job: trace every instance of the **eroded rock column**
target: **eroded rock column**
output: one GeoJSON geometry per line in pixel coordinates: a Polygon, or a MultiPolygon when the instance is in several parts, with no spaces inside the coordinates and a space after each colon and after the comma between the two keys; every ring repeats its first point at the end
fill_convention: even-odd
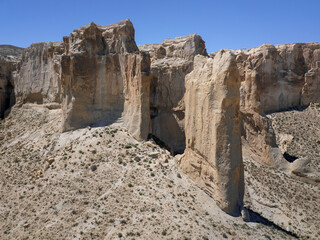
{"type": "Polygon", "coordinates": [[[134,29],[132,24],[129,20],[125,20],[118,23],[107,26],[100,26],[93,23],[87,25],[76,30],[67,37],[64,38],[65,47],[65,53],[62,57],[62,78],[63,100],[62,108],[63,112],[62,127],[62,131],[72,130],[94,124],[108,125],[116,121],[123,121],[132,135],[139,140],[146,139],[150,130],[150,80],[151,76],[150,65],[150,56],[146,53],[141,53],[137,47],[134,40],[134,29]]]}
{"type": "Polygon", "coordinates": [[[186,116],[185,121],[186,143],[186,151],[180,162],[182,168],[189,176],[202,185],[215,200],[220,208],[229,214],[236,216],[240,214],[240,211],[243,204],[244,184],[244,176],[241,145],[240,120],[239,108],[240,96],[239,90],[240,84],[240,79],[236,64],[234,55],[228,51],[220,50],[213,59],[199,55],[195,57],[194,66],[194,70],[186,76],[186,92],[185,96],[186,116]]]}

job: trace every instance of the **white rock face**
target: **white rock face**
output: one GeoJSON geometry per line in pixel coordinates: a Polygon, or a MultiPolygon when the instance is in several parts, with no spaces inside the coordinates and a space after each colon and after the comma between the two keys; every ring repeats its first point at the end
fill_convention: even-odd
{"type": "Polygon", "coordinates": [[[230,214],[239,216],[243,202],[244,185],[243,167],[241,145],[240,120],[239,104],[240,100],[239,86],[240,88],[240,77],[238,72],[234,55],[229,51],[221,50],[214,58],[214,59],[202,56],[196,56],[194,64],[194,69],[186,78],[186,92],[185,96],[186,116],[185,121],[186,143],[186,150],[184,155],[180,161],[181,166],[183,170],[207,189],[223,210],[230,214]]]}

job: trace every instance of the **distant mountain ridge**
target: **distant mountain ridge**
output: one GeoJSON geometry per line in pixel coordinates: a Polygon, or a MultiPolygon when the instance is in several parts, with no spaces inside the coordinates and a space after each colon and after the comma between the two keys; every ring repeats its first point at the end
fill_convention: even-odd
{"type": "Polygon", "coordinates": [[[11,45],[0,45],[0,56],[17,56],[21,54],[23,52],[24,48],[19,47],[11,45]]]}

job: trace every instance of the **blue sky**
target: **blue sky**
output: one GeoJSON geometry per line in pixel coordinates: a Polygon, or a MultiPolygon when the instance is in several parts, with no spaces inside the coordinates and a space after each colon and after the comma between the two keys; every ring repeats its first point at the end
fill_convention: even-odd
{"type": "Polygon", "coordinates": [[[35,42],[48,41],[61,41],[63,36],[69,35],[73,30],[90,22],[94,22],[101,25],[108,25],[119,21],[128,18],[133,22],[136,32],[136,44],[159,43],[164,39],[196,33],[202,36],[206,43],[208,52],[216,51],[222,48],[249,48],[258,46],[264,43],[279,44],[297,42],[320,42],[320,0],[218,0],[196,0],[192,1],[186,0],[156,1],[150,0],[146,1],[138,0],[115,0],[111,1],[105,0],[80,0],[74,1],[62,0],[0,0],[0,44],[9,44],[26,47],[35,42]]]}

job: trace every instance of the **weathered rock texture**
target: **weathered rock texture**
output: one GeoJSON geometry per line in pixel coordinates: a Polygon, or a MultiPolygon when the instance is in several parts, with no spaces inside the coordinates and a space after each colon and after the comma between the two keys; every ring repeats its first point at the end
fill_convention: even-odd
{"type": "Polygon", "coordinates": [[[134,29],[132,24],[128,19],[119,23],[106,26],[100,26],[92,23],[73,31],[69,37],[64,37],[63,42],[33,44],[23,52],[20,67],[14,76],[16,102],[24,103],[28,102],[39,103],[61,103],[63,112],[62,125],[62,131],[72,130],[93,124],[109,124],[115,121],[123,121],[133,136],[139,139],[146,139],[150,130],[150,58],[148,54],[139,52],[134,39],[134,29]]]}
{"type": "Polygon", "coordinates": [[[294,44],[275,45],[265,44],[259,47],[247,50],[235,50],[234,52],[237,56],[237,63],[241,76],[241,108],[243,124],[243,134],[249,145],[253,147],[264,163],[275,166],[278,164],[280,151],[277,147],[273,130],[270,122],[268,118],[264,117],[266,113],[279,111],[294,107],[302,107],[320,101],[320,96],[318,93],[320,89],[320,45],[317,43],[298,43],[294,44]]]}
{"type": "Polygon", "coordinates": [[[222,209],[228,213],[234,215],[239,215],[243,203],[244,183],[241,143],[239,101],[240,103],[240,78],[236,64],[235,57],[230,51],[226,52],[222,49],[214,58],[214,59],[202,56],[196,56],[194,63],[194,69],[186,78],[186,92],[185,96],[186,116],[185,122],[186,140],[186,150],[184,155],[180,161],[181,166],[183,170],[202,185],[214,198],[222,209]]]}
{"type": "Polygon", "coordinates": [[[63,130],[70,130],[85,126],[89,124],[100,122],[106,124],[110,123],[122,118],[130,131],[137,139],[146,139],[148,135],[150,127],[150,59],[148,54],[139,52],[134,40],[134,29],[132,23],[128,20],[124,20],[117,24],[106,26],[99,26],[93,23],[76,30],[64,39],[66,51],[62,58],[62,75],[63,101],[63,130]]]}
{"type": "Polygon", "coordinates": [[[151,59],[151,70],[152,74],[151,87],[151,97],[150,101],[151,107],[151,133],[163,143],[174,153],[183,153],[185,146],[184,119],[184,107],[183,98],[185,91],[185,76],[193,70],[193,62],[194,56],[198,54],[207,55],[204,41],[199,35],[193,34],[185,37],[180,37],[173,39],[166,39],[160,44],[152,44],[139,46],[140,50],[149,52],[151,59]]]}
{"type": "Polygon", "coordinates": [[[241,92],[241,111],[254,111],[260,114],[284,110],[296,106],[307,106],[311,102],[320,102],[320,97],[317,93],[320,87],[320,77],[319,73],[320,63],[320,44],[316,43],[298,43],[294,44],[275,45],[265,44],[259,47],[248,50],[236,50],[238,64],[241,74],[242,79],[241,92]]]}
{"type": "Polygon", "coordinates": [[[24,49],[9,45],[0,45],[0,119],[4,117],[5,111],[9,108],[15,103],[13,73],[16,69],[18,64],[18,57],[24,49]]]}
{"type": "Polygon", "coordinates": [[[22,102],[49,103],[54,102],[61,103],[61,81],[60,72],[61,56],[65,50],[62,42],[51,43],[39,43],[33,44],[24,51],[22,55],[21,66],[15,77],[15,93],[17,102],[22,102]]]}

